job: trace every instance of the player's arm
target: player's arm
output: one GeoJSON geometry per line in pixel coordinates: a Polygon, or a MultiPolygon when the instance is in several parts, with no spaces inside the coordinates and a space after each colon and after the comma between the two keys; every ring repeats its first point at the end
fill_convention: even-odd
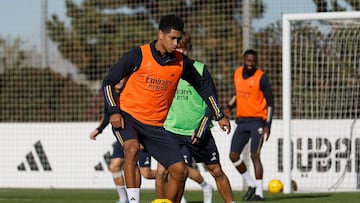
{"type": "Polygon", "coordinates": [[[104,115],[101,119],[96,129],[95,129],[90,133],[89,138],[93,140],[96,140],[96,137],[100,134],[102,133],[105,128],[109,123],[109,116],[105,108],[104,111],[104,115]]]}
{"type": "MultiPolygon", "coordinates": [[[[103,81],[102,88],[104,94],[105,102],[105,107],[110,117],[110,122],[114,128],[122,128],[124,124],[123,119],[120,113],[120,109],[117,107],[118,95],[117,93],[118,89],[114,87],[121,82],[125,77],[126,78],[133,72],[138,68],[141,62],[141,51],[139,47],[133,49],[124,55],[110,70],[108,74],[103,81]]],[[[126,80],[123,85],[125,86],[126,80]]]]}
{"type": "Polygon", "coordinates": [[[206,86],[206,79],[199,74],[193,65],[193,61],[184,56],[184,70],[182,76],[182,78],[190,83],[204,100],[207,104],[213,111],[215,116],[215,119],[218,120],[222,119],[224,116],[216,99],[215,95],[216,93],[206,86]]]}
{"type": "Polygon", "coordinates": [[[264,133],[267,141],[270,135],[270,132],[272,121],[274,109],[274,101],[272,93],[271,84],[269,79],[267,75],[265,74],[261,77],[260,84],[260,88],[263,93],[266,100],[267,112],[267,117],[265,122],[264,133]]]}
{"type": "Polygon", "coordinates": [[[215,120],[218,121],[220,128],[228,133],[230,133],[231,126],[229,120],[224,115],[217,100],[216,95],[216,90],[215,92],[209,88],[206,84],[206,79],[199,74],[193,65],[193,61],[184,56],[184,70],[182,76],[183,79],[187,81],[193,86],[209,107],[210,107],[214,114],[215,120]]]}
{"type": "Polygon", "coordinates": [[[227,104],[224,109],[224,113],[226,117],[227,116],[229,118],[231,117],[231,113],[232,109],[236,106],[236,94],[232,96],[230,100],[227,104]]]}
{"type": "MultiPolygon", "coordinates": [[[[212,119],[214,118],[214,114],[210,107],[208,106],[206,109],[205,114],[199,123],[198,127],[195,130],[192,137],[193,143],[193,144],[198,142],[205,137],[206,133],[207,130],[211,128],[210,127],[212,123],[212,119]]],[[[211,88],[214,93],[215,91],[215,96],[217,99],[215,84],[206,66],[205,66],[203,70],[203,72],[202,76],[204,77],[207,84],[207,86],[211,88]]]]}
{"type": "Polygon", "coordinates": [[[109,114],[105,113],[104,112],[104,116],[101,120],[101,121],[98,126],[97,129],[100,135],[102,132],[109,123],[109,114]]]}
{"type": "Polygon", "coordinates": [[[233,95],[233,96],[224,109],[224,113],[226,117],[227,116],[229,119],[231,116],[231,112],[234,107],[235,107],[236,103],[236,95],[233,95]]]}

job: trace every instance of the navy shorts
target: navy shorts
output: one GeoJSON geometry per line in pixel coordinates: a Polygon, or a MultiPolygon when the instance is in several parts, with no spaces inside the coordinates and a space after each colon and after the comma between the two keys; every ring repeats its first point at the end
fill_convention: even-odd
{"type": "Polygon", "coordinates": [[[150,153],[147,150],[143,149],[145,150],[140,150],[139,157],[139,167],[151,167],[151,157],[150,153]]]}
{"type": "Polygon", "coordinates": [[[199,144],[192,144],[191,136],[187,136],[179,135],[172,133],[172,135],[176,138],[177,138],[178,142],[184,144],[188,150],[189,150],[191,155],[195,160],[197,162],[202,162],[206,164],[207,165],[212,164],[216,164],[220,163],[220,158],[218,150],[210,129],[206,131],[206,134],[199,144]]]}
{"type": "Polygon", "coordinates": [[[125,125],[124,129],[121,129],[118,131],[117,138],[122,143],[127,140],[133,139],[137,139],[144,147],[150,154],[153,157],[167,169],[171,165],[178,162],[183,162],[183,157],[181,153],[181,147],[170,133],[166,131],[163,127],[153,126],[144,124],[138,121],[128,114],[123,112],[123,114],[125,125]]]}
{"type": "Polygon", "coordinates": [[[231,147],[230,151],[232,152],[236,152],[240,154],[244,148],[251,138],[251,142],[250,151],[252,153],[260,153],[261,148],[263,143],[263,133],[264,121],[260,119],[251,119],[247,120],[243,119],[242,121],[237,121],[237,126],[234,132],[231,143],[231,147]]]}
{"type": "Polygon", "coordinates": [[[113,146],[113,149],[112,158],[124,158],[123,148],[119,141],[115,141],[117,142],[114,142],[112,146],[113,146]]]}
{"type": "Polygon", "coordinates": [[[194,166],[193,165],[193,161],[191,160],[193,160],[192,156],[190,152],[186,146],[187,145],[183,145],[181,148],[181,150],[185,164],[190,167],[194,166]]]}

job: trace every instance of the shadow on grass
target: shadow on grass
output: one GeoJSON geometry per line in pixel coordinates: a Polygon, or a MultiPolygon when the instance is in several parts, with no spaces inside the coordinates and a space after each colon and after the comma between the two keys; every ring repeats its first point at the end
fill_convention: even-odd
{"type": "MultiPolygon", "coordinates": [[[[297,202],[296,200],[302,200],[306,201],[306,199],[311,199],[315,202],[317,198],[328,198],[332,196],[332,194],[292,194],[290,195],[285,195],[277,196],[279,195],[273,196],[266,196],[265,198],[265,202],[287,202],[287,200],[289,201],[294,200],[297,202]]],[[[203,201],[187,201],[187,203],[203,203],[203,201]]],[[[243,201],[240,200],[235,202],[245,202],[247,201],[243,201]]],[[[215,202],[213,203],[219,203],[217,202],[213,201],[215,202]]]]}
{"type": "Polygon", "coordinates": [[[317,193],[315,194],[293,194],[289,195],[275,196],[271,196],[266,198],[266,201],[286,200],[293,199],[305,199],[309,198],[313,199],[320,198],[327,198],[333,196],[332,194],[328,194],[324,193],[322,194],[317,193]]]}

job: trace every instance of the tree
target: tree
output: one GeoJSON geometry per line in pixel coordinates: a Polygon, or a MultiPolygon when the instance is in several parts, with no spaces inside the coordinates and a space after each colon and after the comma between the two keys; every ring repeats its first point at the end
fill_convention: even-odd
{"type": "MultiPolygon", "coordinates": [[[[338,3],[338,0],[331,0],[331,5],[328,6],[327,0],[313,0],[314,5],[315,4],[317,12],[322,12],[341,11],[346,11],[346,8],[338,3]]],[[[355,10],[360,10],[360,2],[356,0],[344,0],[347,4],[355,10]]]]}
{"type": "MultiPolygon", "coordinates": [[[[166,0],[148,1],[143,0],[141,1],[120,0],[116,1],[104,0],[84,0],[80,6],[75,4],[70,0],[66,0],[67,15],[71,20],[71,27],[67,28],[63,22],[55,15],[48,21],[47,26],[51,39],[58,43],[60,50],[64,56],[78,66],[81,72],[86,73],[89,79],[94,80],[102,78],[102,74],[126,51],[130,48],[151,41],[154,37],[157,31],[157,27],[156,23],[162,15],[173,12],[177,13],[183,17],[186,22],[186,30],[193,35],[194,42],[196,49],[202,50],[202,54],[198,54],[203,61],[208,61],[217,65],[221,63],[217,61],[224,61],[231,67],[239,61],[237,52],[241,49],[241,28],[240,19],[235,17],[236,15],[241,16],[241,3],[236,0],[213,0],[209,1],[199,0],[193,0],[191,4],[187,4],[185,0],[181,1],[170,1],[166,0]],[[219,15],[213,15],[213,10],[219,10],[219,15]],[[131,11],[125,12],[130,9],[131,11]]],[[[253,15],[260,18],[265,8],[261,0],[256,0],[253,6],[253,15]]]]}
{"type": "Polygon", "coordinates": [[[49,68],[19,67],[18,68],[8,69],[5,73],[0,75],[0,105],[1,111],[0,118],[0,122],[55,122],[84,121],[87,119],[86,115],[88,102],[88,98],[80,96],[83,92],[90,92],[84,85],[77,84],[57,73],[55,73],[49,68]]]}
{"type": "Polygon", "coordinates": [[[39,63],[40,59],[35,50],[28,50],[23,48],[24,44],[23,40],[17,37],[14,41],[4,39],[0,37],[0,113],[0,122],[45,122],[68,121],[85,121],[87,118],[87,108],[89,98],[81,96],[84,92],[91,92],[86,86],[76,83],[58,73],[53,72],[50,68],[42,68],[39,63]]]}
{"type": "Polygon", "coordinates": [[[111,1],[112,5],[108,1],[100,1],[86,0],[79,6],[75,4],[70,0],[66,0],[67,15],[71,20],[71,27],[66,27],[64,22],[60,21],[56,15],[53,15],[51,20],[47,20],[47,27],[50,38],[57,43],[60,51],[64,57],[72,62],[79,68],[80,72],[85,73],[89,80],[98,80],[104,78],[103,74],[107,72],[110,66],[116,62],[123,53],[134,46],[134,44],[150,42],[155,32],[155,28],[151,23],[149,14],[143,12],[127,14],[125,8],[120,1],[111,1]]]}
{"type": "Polygon", "coordinates": [[[21,47],[24,43],[20,38],[16,38],[14,41],[3,39],[0,35],[0,73],[2,73],[9,69],[12,69],[19,66],[23,65],[26,57],[24,56],[26,55],[25,51],[21,49],[21,47]]]}
{"type": "MultiPolygon", "coordinates": [[[[220,96],[221,104],[225,103],[231,95],[232,81],[232,69],[241,61],[242,45],[241,1],[235,0],[171,0],[85,0],[79,5],[74,4],[71,0],[66,0],[67,15],[71,20],[71,27],[67,27],[55,14],[47,23],[47,27],[50,38],[57,43],[62,54],[79,68],[80,72],[85,73],[89,80],[101,80],[111,65],[115,63],[123,53],[133,47],[149,42],[154,39],[158,30],[157,22],[162,15],[170,13],[176,13],[182,17],[186,24],[185,30],[192,35],[194,47],[191,56],[210,65],[210,69],[221,92],[226,94],[220,96]]],[[[262,0],[257,0],[252,3],[253,18],[260,18],[265,9],[262,0]]]]}

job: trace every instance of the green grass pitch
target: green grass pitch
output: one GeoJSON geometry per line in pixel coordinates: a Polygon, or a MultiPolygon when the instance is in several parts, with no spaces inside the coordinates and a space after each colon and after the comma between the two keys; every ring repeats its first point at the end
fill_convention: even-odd
{"type": "MultiPolygon", "coordinates": [[[[87,189],[89,190],[79,189],[16,189],[0,188],[0,203],[115,203],[117,199],[117,195],[115,190],[101,190],[87,189]]],[[[347,203],[358,202],[360,198],[360,192],[315,193],[311,193],[273,194],[266,192],[265,193],[266,202],[287,203],[347,203]]],[[[202,191],[185,191],[185,197],[188,203],[202,203],[202,191]]],[[[141,190],[141,203],[150,203],[155,197],[155,192],[152,190],[141,190]]],[[[235,198],[235,202],[242,202],[241,199],[245,192],[239,191],[235,191],[234,194],[235,198]]],[[[217,191],[214,191],[213,199],[213,203],[222,203],[222,199],[217,191]]]]}

